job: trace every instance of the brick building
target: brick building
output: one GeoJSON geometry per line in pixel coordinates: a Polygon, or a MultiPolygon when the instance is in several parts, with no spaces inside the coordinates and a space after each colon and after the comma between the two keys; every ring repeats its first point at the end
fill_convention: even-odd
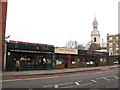
{"type": "Polygon", "coordinates": [[[118,63],[118,60],[120,62],[119,60],[120,56],[120,33],[118,34],[111,35],[107,34],[107,51],[109,52],[109,56],[113,58],[112,59],[114,60],[114,63],[118,63]]]}

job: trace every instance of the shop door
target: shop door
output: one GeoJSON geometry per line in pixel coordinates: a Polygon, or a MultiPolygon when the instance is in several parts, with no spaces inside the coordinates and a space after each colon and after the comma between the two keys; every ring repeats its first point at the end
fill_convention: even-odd
{"type": "Polygon", "coordinates": [[[51,54],[47,54],[46,61],[47,62],[46,65],[46,69],[51,69],[52,67],[53,60],[53,56],[51,54]]]}
{"type": "Polygon", "coordinates": [[[68,68],[68,56],[65,56],[65,68],[68,68]]]}
{"type": "Polygon", "coordinates": [[[65,60],[65,68],[68,68],[68,60],[65,60]]]}
{"type": "Polygon", "coordinates": [[[65,60],[65,68],[68,68],[68,62],[69,61],[65,60]]]}

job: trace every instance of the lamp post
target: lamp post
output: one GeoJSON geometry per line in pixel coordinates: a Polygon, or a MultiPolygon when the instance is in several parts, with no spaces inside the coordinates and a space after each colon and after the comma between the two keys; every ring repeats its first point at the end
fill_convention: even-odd
{"type": "Polygon", "coordinates": [[[10,38],[10,35],[6,37],[2,36],[4,37],[0,37],[0,40],[4,40],[10,38]]]}
{"type": "Polygon", "coordinates": [[[1,68],[3,72],[4,68],[4,55],[5,51],[4,53],[5,47],[5,39],[9,38],[10,37],[5,37],[6,26],[6,22],[7,10],[7,2],[9,1],[5,0],[0,0],[0,52],[1,50],[0,55],[0,70],[1,68]]]}

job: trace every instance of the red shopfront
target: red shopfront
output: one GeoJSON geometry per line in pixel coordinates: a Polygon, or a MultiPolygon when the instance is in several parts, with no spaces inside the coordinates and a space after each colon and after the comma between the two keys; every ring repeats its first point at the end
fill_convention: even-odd
{"type": "Polygon", "coordinates": [[[56,48],[54,49],[55,57],[56,65],[56,69],[61,69],[68,68],[72,68],[77,67],[77,58],[78,50],[76,49],[62,48],[56,48]]]}

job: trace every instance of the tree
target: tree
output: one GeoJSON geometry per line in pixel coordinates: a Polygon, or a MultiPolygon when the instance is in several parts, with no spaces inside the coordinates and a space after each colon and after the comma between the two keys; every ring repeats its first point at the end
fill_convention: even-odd
{"type": "Polygon", "coordinates": [[[77,41],[73,41],[71,40],[69,41],[68,41],[66,45],[65,46],[65,47],[73,49],[79,49],[84,50],[85,48],[81,43],[80,45],[77,41]]]}

